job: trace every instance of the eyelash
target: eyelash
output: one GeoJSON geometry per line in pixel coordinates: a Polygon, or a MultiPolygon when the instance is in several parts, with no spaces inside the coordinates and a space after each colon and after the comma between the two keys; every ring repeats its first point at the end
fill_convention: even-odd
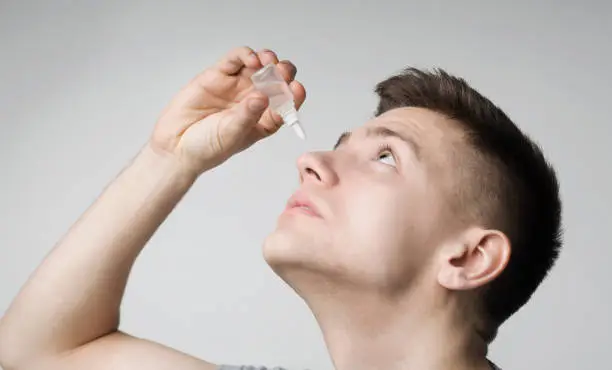
{"type": "Polygon", "coordinates": [[[381,154],[385,153],[385,152],[389,153],[395,160],[395,154],[393,150],[389,144],[381,144],[378,149],[377,154],[377,159],[379,159],[381,154]]]}

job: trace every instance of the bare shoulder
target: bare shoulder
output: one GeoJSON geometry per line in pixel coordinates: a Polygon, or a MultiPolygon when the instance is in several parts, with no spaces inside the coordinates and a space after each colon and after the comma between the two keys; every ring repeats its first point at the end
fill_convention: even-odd
{"type": "Polygon", "coordinates": [[[160,370],[172,369],[191,370],[217,370],[218,366],[179,351],[151,341],[134,337],[121,332],[117,332],[93,341],[59,357],[47,359],[36,365],[34,369],[63,370],[108,370],[115,369],[128,370],[137,369],[160,370]]]}

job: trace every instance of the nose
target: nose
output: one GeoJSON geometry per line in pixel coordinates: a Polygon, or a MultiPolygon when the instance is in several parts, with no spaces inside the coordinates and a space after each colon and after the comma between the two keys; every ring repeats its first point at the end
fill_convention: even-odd
{"type": "Polygon", "coordinates": [[[332,166],[331,159],[326,153],[320,152],[309,152],[303,154],[298,158],[297,165],[301,184],[306,182],[310,182],[316,185],[328,186],[332,186],[338,182],[338,177],[332,166]]]}

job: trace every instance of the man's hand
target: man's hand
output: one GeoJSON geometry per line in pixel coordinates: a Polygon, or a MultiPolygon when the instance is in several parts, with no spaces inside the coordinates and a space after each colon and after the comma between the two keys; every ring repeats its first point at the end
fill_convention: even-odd
{"type": "Polygon", "coordinates": [[[135,260],[148,241],[201,173],[221,163],[232,155],[277,131],[282,123],[279,117],[267,110],[267,98],[254,91],[249,77],[264,64],[276,63],[290,85],[298,108],[305,100],[305,89],[294,80],[295,68],[290,62],[279,62],[274,52],[264,51],[254,54],[246,47],[231,52],[216,65],[200,74],[177,95],[162,114],[148,143],[123,172],[118,176],[70,229],[31,276],[0,321],[0,365],[8,370],[49,369],[71,370],[76,369],[104,370],[111,369],[164,369],[211,370],[216,368],[213,364],[193,358],[169,348],[119,332],[120,308],[128,277],[135,260]],[[257,101],[264,103],[256,108],[250,106],[257,101]]]}
{"type": "Polygon", "coordinates": [[[283,123],[281,117],[269,110],[267,97],[254,89],[250,76],[264,65],[271,63],[277,64],[281,73],[290,86],[297,109],[303,104],[306,94],[303,85],[295,80],[296,68],[290,61],[279,62],[277,55],[273,51],[263,50],[256,53],[248,47],[241,47],[231,51],[214,66],[205,70],[184,87],[163,112],[156,126],[150,141],[151,148],[159,152],[172,154],[192,171],[199,174],[220,164],[233,155],[249,147],[256,142],[276,132],[283,123]]]}

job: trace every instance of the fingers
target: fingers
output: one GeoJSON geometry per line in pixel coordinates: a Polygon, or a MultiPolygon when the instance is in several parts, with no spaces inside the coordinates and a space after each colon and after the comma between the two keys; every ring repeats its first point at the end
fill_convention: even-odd
{"type": "Polygon", "coordinates": [[[297,73],[297,69],[295,65],[291,62],[287,60],[283,60],[283,61],[278,62],[277,67],[279,71],[283,77],[287,82],[287,83],[291,83],[295,78],[297,73]]]}
{"type": "Polygon", "coordinates": [[[294,80],[297,72],[297,69],[293,63],[287,60],[279,61],[277,54],[273,51],[268,49],[263,49],[257,52],[257,54],[262,64],[262,65],[273,64],[277,64],[278,69],[281,74],[285,80],[289,83],[294,80]]]}
{"type": "Polygon", "coordinates": [[[243,67],[257,69],[263,66],[258,55],[250,48],[245,46],[246,47],[240,47],[232,50],[226,55],[218,61],[216,66],[220,71],[229,75],[238,73],[243,67]]]}
{"type": "Polygon", "coordinates": [[[279,60],[275,52],[269,49],[261,49],[261,50],[257,52],[257,57],[258,56],[262,64],[263,65],[272,64],[276,64],[280,61],[279,60]]]}
{"type": "Polygon", "coordinates": [[[300,108],[304,102],[306,98],[306,91],[303,85],[299,82],[295,80],[291,82],[289,86],[293,94],[295,103],[296,109],[300,108]]]}
{"type": "Polygon", "coordinates": [[[244,46],[231,50],[228,54],[218,61],[216,67],[222,72],[229,75],[237,74],[245,67],[256,70],[268,64],[277,64],[279,71],[285,80],[289,83],[295,79],[297,69],[293,63],[287,60],[279,61],[277,54],[273,51],[269,49],[262,49],[255,53],[250,47],[244,46]]]}
{"type": "MultiPolygon", "coordinates": [[[[251,48],[245,47],[241,47],[233,50],[219,62],[218,67],[222,72],[229,74],[239,74],[244,67],[251,68],[256,70],[268,64],[276,64],[278,70],[289,86],[294,98],[296,109],[300,109],[306,98],[306,92],[304,86],[299,82],[295,80],[297,69],[291,61],[285,60],[280,61],[276,53],[269,49],[261,49],[255,53],[251,48]]],[[[260,111],[258,107],[249,108],[249,103],[253,103],[261,99],[265,100],[266,108],[268,105],[268,101],[264,94],[258,95],[251,95],[233,108],[235,111],[233,122],[231,126],[238,130],[241,127],[253,125],[254,120],[260,122],[255,126],[261,137],[269,136],[277,131],[284,124],[281,116],[269,109],[264,108],[260,111]]]]}

